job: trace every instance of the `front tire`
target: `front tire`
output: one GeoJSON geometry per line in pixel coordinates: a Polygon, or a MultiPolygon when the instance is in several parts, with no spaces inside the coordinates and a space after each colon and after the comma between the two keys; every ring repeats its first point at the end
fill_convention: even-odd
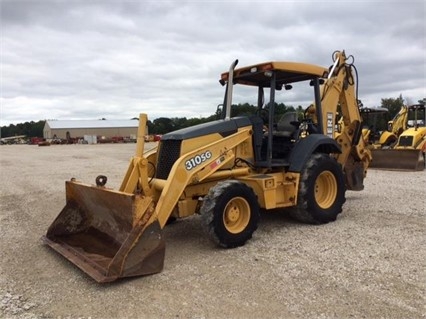
{"type": "Polygon", "coordinates": [[[302,172],[299,187],[297,205],[290,210],[291,215],[296,219],[304,223],[317,224],[322,224],[335,221],[338,214],[342,212],[342,207],[346,200],[345,195],[346,190],[342,168],[335,159],[326,154],[314,154],[307,162],[302,172]]]}
{"type": "Polygon", "coordinates": [[[243,183],[233,180],[220,182],[210,189],[209,193],[205,197],[200,212],[202,219],[202,224],[204,229],[210,238],[217,244],[226,248],[232,248],[242,246],[251,238],[253,233],[257,228],[260,217],[260,210],[256,195],[250,187],[243,183]]]}

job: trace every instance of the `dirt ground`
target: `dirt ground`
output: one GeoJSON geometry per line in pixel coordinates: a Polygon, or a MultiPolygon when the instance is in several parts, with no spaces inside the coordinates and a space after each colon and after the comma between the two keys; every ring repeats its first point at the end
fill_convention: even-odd
{"type": "Polygon", "coordinates": [[[99,174],[108,175],[108,187],[118,188],[136,144],[112,144],[108,145],[54,145],[47,147],[24,145],[0,146],[1,187],[0,192],[0,318],[240,318],[425,318],[426,272],[426,238],[425,234],[426,214],[426,172],[405,172],[369,170],[363,192],[347,192],[344,210],[335,223],[319,226],[304,225],[291,220],[284,211],[264,214],[252,240],[242,247],[229,250],[216,247],[203,233],[199,216],[193,216],[166,227],[164,231],[167,245],[164,271],[158,274],[100,285],[51,249],[43,245],[40,239],[65,204],[64,181],[73,177],[92,184],[99,174]]]}

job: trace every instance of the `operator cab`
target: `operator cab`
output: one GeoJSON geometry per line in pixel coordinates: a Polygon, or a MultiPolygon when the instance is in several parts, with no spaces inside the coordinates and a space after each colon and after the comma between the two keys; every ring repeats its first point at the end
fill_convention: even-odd
{"type": "Polygon", "coordinates": [[[318,133],[322,133],[320,87],[328,73],[328,69],[316,65],[288,62],[267,62],[238,69],[222,74],[220,81],[222,85],[227,85],[224,101],[224,109],[221,113],[224,120],[231,114],[232,97],[242,97],[243,103],[247,102],[247,97],[255,97],[250,87],[257,87],[257,113],[250,116],[253,128],[253,141],[255,157],[253,166],[266,168],[279,167],[289,167],[289,157],[294,146],[301,136],[318,133]],[[309,102],[314,101],[315,107],[312,105],[303,112],[301,106],[294,104],[300,96],[306,97],[309,102]],[[229,87],[230,78],[234,84],[235,90],[241,90],[236,94],[229,87]],[[265,90],[269,96],[269,101],[265,104],[265,90]]]}
{"type": "Polygon", "coordinates": [[[425,127],[426,117],[425,104],[414,104],[408,106],[407,126],[416,128],[417,127],[425,127]]]}

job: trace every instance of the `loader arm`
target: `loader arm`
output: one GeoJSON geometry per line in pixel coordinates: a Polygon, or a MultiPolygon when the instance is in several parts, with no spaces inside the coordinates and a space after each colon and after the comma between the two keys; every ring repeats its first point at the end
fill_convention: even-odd
{"type": "Polygon", "coordinates": [[[162,191],[156,204],[155,211],[151,219],[157,219],[161,228],[163,228],[182,194],[187,186],[201,182],[210,176],[229,162],[235,160],[234,148],[245,141],[251,139],[252,131],[250,127],[240,129],[238,132],[227,137],[185,154],[178,159],[174,164],[167,180],[154,179],[151,184],[153,188],[162,191]]]}
{"type": "Polygon", "coordinates": [[[139,114],[139,123],[137,135],[137,142],[135,156],[131,159],[127,170],[120,187],[118,191],[129,193],[134,193],[137,187],[141,192],[141,193],[148,196],[151,195],[151,190],[148,184],[148,178],[147,159],[143,157],[144,149],[144,137],[146,128],[147,118],[147,114],[139,114]]]}

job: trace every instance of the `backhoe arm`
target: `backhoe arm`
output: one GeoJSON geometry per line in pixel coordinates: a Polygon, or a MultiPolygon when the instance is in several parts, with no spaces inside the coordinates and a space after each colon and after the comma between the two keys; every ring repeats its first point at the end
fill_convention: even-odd
{"type": "Polygon", "coordinates": [[[323,122],[323,132],[328,135],[335,138],[341,148],[342,153],[336,156],[337,160],[345,170],[347,181],[347,188],[355,190],[362,188],[360,179],[364,176],[371,160],[371,154],[361,136],[361,125],[362,119],[359,111],[357,98],[355,92],[355,79],[352,70],[352,65],[347,63],[347,58],[344,51],[335,53],[335,63],[323,88],[321,100],[321,106],[323,122]],[[338,110],[341,114],[341,124],[340,131],[335,132],[336,126],[336,118],[338,110]]]}
{"type": "Polygon", "coordinates": [[[393,133],[398,137],[404,131],[409,127],[407,127],[408,119],[408,107],[404,105],[405,106],[402,106],[400,110],[395,116],[391,122],[390,120],[388,124],[389,126],[388,130],[393,133]]]}

